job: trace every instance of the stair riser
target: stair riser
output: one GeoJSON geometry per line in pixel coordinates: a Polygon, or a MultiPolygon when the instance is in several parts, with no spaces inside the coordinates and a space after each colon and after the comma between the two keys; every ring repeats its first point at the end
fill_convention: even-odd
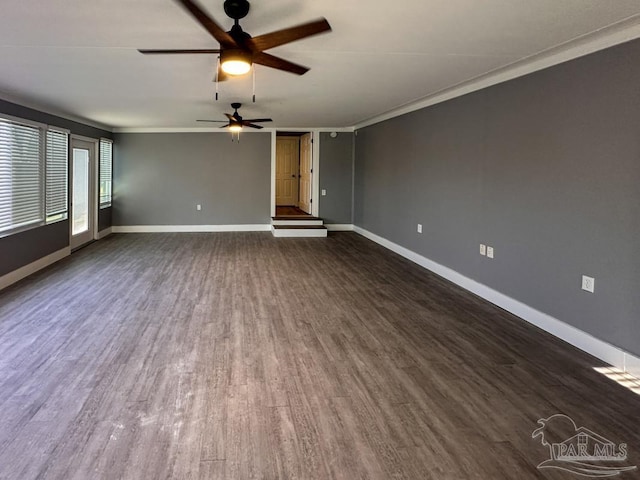
{"type": "Polygon", "coordinates": [[[323,220],[272,220],[272,225],[298,225],[302,226],[309,225],[323,225],[323,220]]]}
{"type": "Polygon", "coordinates": [[[319,238],[323,237],[327,237],[327,229],[274,229],[272,231],[274,237],[315,237],[319,238]]]}

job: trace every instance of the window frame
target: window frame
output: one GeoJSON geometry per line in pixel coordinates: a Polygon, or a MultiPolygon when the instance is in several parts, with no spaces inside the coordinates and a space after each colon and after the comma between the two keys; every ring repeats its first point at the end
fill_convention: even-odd
{"type": "Polygon", "coordinates": [[[17,124],[33,128],[38,130],[39,152],[38,161],[40,169],[39,172],[38,186],[40,203],[39,208],[40,212],[38,220],[1,231],[0,232],[0,238],[3,238],[26,231],[62,221],[67,220],[69,213],[69,148],[70,130],[28,119],[17,117],[0,112],[0,121],[17,124]],[[46,197],[47,191],[46,187],[47,173],[47,132],[50,130],[66,134],[68,139],[67,150],[67,160],[66,169],[67,185],[66,214],[61,218],[54,218],[47,220],[47,201],[46,197]]]}
{"type": "Polygon", "coordinates": [[[70,212],[70,162],[71,134],[70,130],[54,126],[48,125],[47,126],[44,132],[44,140],[45,144],[44,161],[45,168],[44,175],[44,193],[44,215],[45,225],[56,223],[68,219],[70,212]],[[48,149],[46,148],[47,144],[47,136],[48,132],[52,132],[65,134],[67,139],[66,152],[66,168],[65,177],[66,187],[65,210],[54,216],[49,216],[47,212],[47,191],[46,187],[48,172],[48,166],[47,157],[48,149]]]}
{"type": "Polygon", "coordinates": [[[113,140],[102,136],[99,140],[98,167],[98,202],[99,210],[111,207],[113,198],[113,140]],[[102,158],[103,152],[103,143],[110,144],[110,153],[109,186],[109,191],[108,200],[103,202],[102,199],[101,191],[103,180],[102,158]]]}

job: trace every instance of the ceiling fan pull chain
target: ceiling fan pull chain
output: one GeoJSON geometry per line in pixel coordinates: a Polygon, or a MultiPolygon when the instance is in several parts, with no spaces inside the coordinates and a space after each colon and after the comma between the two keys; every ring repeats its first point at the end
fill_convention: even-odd
{"type": "Polygon", "coordinates": [[[253,68],[253,103],[257,102],[256,101],[255,88],[256,83],[256,79],[255,66],[253,68]]]}
{"type": "Polygon", "coordinates": [[[217,59],[215,75],[215,100],[218,101],[218,88],[219,80],[218,75],[219,77],[220,63],[220,56],[218,56],[217,59]]]}

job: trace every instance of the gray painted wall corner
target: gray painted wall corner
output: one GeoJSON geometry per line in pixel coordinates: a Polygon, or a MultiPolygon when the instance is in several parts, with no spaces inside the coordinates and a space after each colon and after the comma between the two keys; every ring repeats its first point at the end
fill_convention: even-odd
{"type": "Polygon", "coordinates": [[[321,192],[318,192],[319,203],[319,215],[327,224],[351,224],[353,220],[353,189],[354,135],[350,132],[338,132],[336,137],[332,138],[328,132],[320,132],[320,176],[319,180],[320,190],[326,190],[326,196],[321,196],[321,192]]]}
{"type": "Polygon", "coordinates": [[[640,217],[637,210],[640,203],[640,89],[640,41],[637,40],[359,130],[356,140],[353,223],[633,354],[640,355],[640,268],[640,217]],[[580,280],[583,273],[597,278],[594,295],[580,290],[580,280]],[[495,247],[495,260],[478,255],[480,242],[495,247]],[[416,224],[423,224],[423,235],[416,232],[416,224]]]}

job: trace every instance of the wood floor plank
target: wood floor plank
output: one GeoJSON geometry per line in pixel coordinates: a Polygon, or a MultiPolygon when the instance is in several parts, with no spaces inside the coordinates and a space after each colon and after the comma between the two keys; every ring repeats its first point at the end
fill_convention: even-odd
{"type": "MultiPolygon", "coordinates": [[[[566,472],[540,471],[535,467],[548,457],[548,449],[530,437],[538,419],[561,413],[617,443],[628,443],[630,465],[640,465],[640,397],[592,370],[604,364],[354,233],[338,233],[323,239],[277,239],[267,233],[128,234],[111,236],[0,292],[0,479],[152,479],[368,479],[566,479],[566,472]]],[[[620,478],[635,478],[636,470],[620,478]]]]}

